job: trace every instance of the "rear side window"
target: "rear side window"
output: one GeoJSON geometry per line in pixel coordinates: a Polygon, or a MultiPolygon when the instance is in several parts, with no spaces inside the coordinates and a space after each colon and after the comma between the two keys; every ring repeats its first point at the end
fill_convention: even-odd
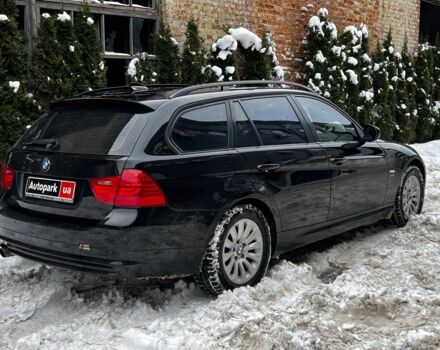
{"type": "Polygon", "coordinates": [[[256,127],[264,145],[272,145],[287,144],[306,143],[307,139],[305,131],[290,103],[286,97],[267,97],[258,99],[244,100],[241,102],[247,115],[252,121],[256,127]]]}
{"type": "Polygon", "coordinates": [[[145,118],[128,109],[113,107],[109,108],[92,106],[77,107],[69,106],[70,107],[48,112],[42,116],[27,132],[18,143],[17,147],[38,148],[44,147],[44,140],[54,140],[55,144],[49,150],[68,153],[103,155],[129,155],[139,134],[142,127],[145,123],[145,118]]]}
{"type": "Polygon", "coordinates": [[[297,99],[305,111],[308,117],[312,122],[315,128],[319,141],[324,142],[354,141],[359,139],[357,132],[353,123],[337,110],[326,103],[312,98],[302,97],[298,96],[297,99]]]}
{"type": "Polygon", "coordinates": [[[228,127],[226,109],[225,104],[223,103],[193,109],[183,113],[179,117],[173,128],[171,137],[175,144],[184,152],[208,151],[209,150],[224,149],[228,147],[228,127]]]}

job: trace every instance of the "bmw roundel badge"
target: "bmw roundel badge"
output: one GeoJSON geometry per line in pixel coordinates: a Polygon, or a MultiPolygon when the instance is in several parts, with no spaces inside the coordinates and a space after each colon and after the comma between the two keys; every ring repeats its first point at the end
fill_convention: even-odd
{"type": "Polygon", "coordinates": [[[42,162],[42,164],[41,168],[43,172],[47,172],[50,168],[50,166],[51,164],[49,159],[48,158],[44,158],[42,162]]]}

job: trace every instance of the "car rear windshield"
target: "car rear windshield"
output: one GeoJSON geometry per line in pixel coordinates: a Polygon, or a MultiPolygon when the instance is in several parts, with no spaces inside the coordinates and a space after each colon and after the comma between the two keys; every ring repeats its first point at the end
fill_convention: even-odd
{"type": "Polygon", "coordinates": [[[103,155],[129,155],[145,123],[144,115],[127,108],[86,106],[70,106],[66,108],[59,108],[54,111],[50,111],[37,120],[18,142],[16,148],[45,149],[56,152],[103,155]]]}

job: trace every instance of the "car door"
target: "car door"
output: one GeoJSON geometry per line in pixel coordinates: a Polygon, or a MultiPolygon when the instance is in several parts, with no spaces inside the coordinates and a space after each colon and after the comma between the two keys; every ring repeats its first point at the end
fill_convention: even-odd
{"type": "Polygon", "coordinates": [[[347,147],[343,145],[355,146],[360,140],[359,133],[353,122],[335,107],[320,99],[307,96],[297,96],[296,100],[300,105],[307,118],[312,122],[318,140],[327,153],[331,175],[331,204],[328,219],[333,220],[369,211],[382,206],[384,202],[387,186],[387,159],[386,154],[377,142],[368,142],[359,147],[347,147]]]}
{"type": "Polygon", "coordinates": [[[330,190],[329,171],[325,153],[317,143],[309,143],[310,131],[295,111],[289,96],[265,96],[231,101],[231,108],[236,130],[235,147],[243,158],[247,167],[240,172],[253,179],[262,194],[273,198],[279,210],[282,231],[286,231],[323,222],[327,219],[330,200],[330,190]]]}

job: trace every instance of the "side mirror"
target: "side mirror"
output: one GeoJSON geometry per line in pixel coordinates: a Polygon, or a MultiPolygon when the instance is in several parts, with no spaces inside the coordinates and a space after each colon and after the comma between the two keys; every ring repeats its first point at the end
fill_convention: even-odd
{"type": "Polygon", "coordinates": [[[374,125],[368,124],[364,126],[363,130],[364,134],[364,138],[366,142],[370,142],[375,141],[380,138],[381,133],[380,129],[376,126],[374,125]]]}

